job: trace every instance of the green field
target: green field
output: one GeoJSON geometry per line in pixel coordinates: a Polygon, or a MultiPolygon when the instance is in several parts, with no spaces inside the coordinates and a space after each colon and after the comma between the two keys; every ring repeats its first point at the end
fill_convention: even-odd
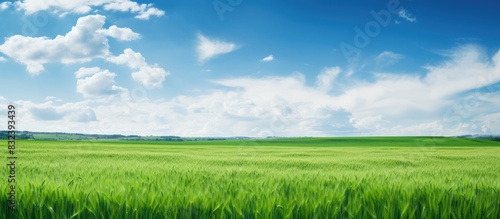
{"type": "MultiPolygon", "coordinates": [[[[186,142],[76,141],[17,141],[17,218],[500,218],[500,142],[473,139],[410,137],[368,137],[364,138],[310,138],[233,141],[186,142]]],[[[7,203],[7,192],[2,192],[1,203],[7,203]]],[[[2,191],[8,191],[7,184],[1,183],[2,191]]],[[[0,211],[5,212],[6,206],[1,204],[0,211]]],[[[4,167],[4,179],[8,176],[4,167]]]]}

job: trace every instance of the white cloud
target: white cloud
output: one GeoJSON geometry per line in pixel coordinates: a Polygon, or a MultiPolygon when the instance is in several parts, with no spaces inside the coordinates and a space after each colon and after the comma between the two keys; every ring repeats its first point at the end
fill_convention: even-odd
{"type": "Polygon", "coordinates": [[[303,75],[298,73],[289,77],[272,77],[260,79],[252,78],[244,78],[228,79],[215,81],[215,83],[236,89],[244,89],[246,92],[242,99],[247,99],[249,98],[256,102],[270,105],[287,103],[288,104],[294,104],[302,102],[312,102],[316,104],[333,104],[332,106],[339,106],[334,103],[325,103],[324,100],[332,100],[328,95],[313,87],[309,87],[305,85],[306,81],[303,75]]]}
{"type": "Polygon", "coordinates": [[[317,76],[316,85],[318,89],[324,92],[327,92],[331,90],[332,86],[332,84],[341,72],[341,68],[337,67],[332,67],[328,68],[324,68],[322,72],[317,76]]]}
{"type": "Polygon", "coordinates": [[[126,65],[130,68],[137,71],[132,73],[132,78],[139,83],[149,88],[161,88],[165,79],[170,73],[166,71],[162,68],[157,66],[156,64],[152,65],[147,63],[145,59],[141,53],[135,52],[132,49],[128,48],[124,50],[124,53],[118,56],[114,56],[108,57],[108,61],[113,63],[122,65],[126,65]]]}
{"type": "Polygon", "coordinates": [[[228,88],[208,92],[203,94],[192,96],[178,96],[168,101],[127,103],[125,107],[104,106],[96,111],[98,118],[103,118],[102,125],[103,129],[119,130],[128,133],[132,131],[153,134],[192,136],[235,136],[239,135],[260,136],[274,135],[285,136],[291,136],[296,134],[321,136],[330,135],[336,131],[347,133],[352,132],[352,127],[349,122],[350,113],[337,106],[333,98],[314,88],[306,86],[303,75],[299,74],[287,77],[249,78],[242,78],[213,81],[228,88]],[[135,124],[133,126],[124,124],[125,123],[135,124]],[[134,130],[129,129],[134,126],[134,130]]]}
{"type": "MultiPolygon", "coordinates": [[[[58,36],[53,39],[49,39],[45,37],[40,37],[36,38],[17,35],[7,38],[5,43],[0,46],[0,52],[4,53],[18,62],[25,64],[29,73],[37,75],[44,70],[44,64],[54,62],[58,62],[66,64],[91,62],[94,59],[103,59],[116,64],[124,64],[137,71],[132,73],[133,79],[145,86],[150,87],[160,87],[169,73],[156,65],[152,65],[148,64],[140,53],[136,53],[130,49],[126,49],[122,55],[116,56],[112,56],[106,36],[108,36],[127,41],[137,39],[141,36],[128,28],[120,28],[114,25],[107,29],[102,28],[105,22],[105,17],[101,15],[89,15],[78,19],[77,24],[64,36],[58,36]]],[[[95,69],[88,71],[85,68],[76,73],[78,78],[86,76],[88,74],[95,73],[95,69]]]]}
{"type": "Polygon", "coordinates": [[[53,96],[48,96],[44,98],[46,99],[44,100],[49,101],[58,101],[58,102],[63,100],[57,98],[53,96]]]}
{"type": "Polygon", "coordinates": [[[313,87],[307,86],[303,74],[297,74],[287,77],[245,78],[218,80],[215,83],[231,88],[226,91],[217,91],[204,95],[188,98],[179,98],[175,101],[184,106],[188,105],[190,116],[201,117],[195,120],[204,126],[197,129],[193,127],[186,130],[186,132],[199,132],[200,134],[214,132],[215,135],[250,135],[254,136],[267,135],[292,136],[301,135],[312,135],[319,136],[332,135],[335,130],[347,133],[353,130],[349,122],[350,113],[344,111],[337,103],[336,99],[313,87]],[[211,119],[203,121],[203,115],[211,119]]]}
{"type": "Polygon", "coordinates": [[[3,1],[5,2],[0,3],[0,10],[5,10],[9,8],[12,4],[12,2],[7,1],[3,1]]]}
{"type": "Polygon", "coordinates": [[[115,85],[115,80],[116,74],[111,72],[107,70],[102,70],[99,68],[80,68],[75,74],[78,79],[76,88],[77,92],[82,94],[85,98],[96,98],[118,96],[125,95],[129,92],[124,88],[115,85]]]}
{"type": "Polygon", "coordinates": [[[107,58],[107,61],[117,64],[121,65],[125,65],[132,69],[138,69],[140,68],[148,65],[145,59],[142,55],[141,53],[135,52],[132,49],[128,48],[126,49],[125,49],[123,53],[118,56],[111,56],[107,58]]]}
{"type": "Polygon", "coordinates": [[[109,36],[121,41],[132,41],[140,38],[140,34],[134,32],[129,28],[120,28],[115,25],[113,25],[108,28],[110,29],[103,29],[96,31],[99,33],[101,33],[107,36],[109,36]]]}
{"type": "Polygon", "coordinates": [[[0,57],[0,63],[3,63],[7,61],[8,60],[4,57],[0,57]]]}
{"type": "Polygon", "coordinates": [[[35,120],[44,121],[52,121],[59,120],[63,119],[64,115],[63,113],[59,112],[58,111],[58,110],[52,107],[34,107],[30,109],[30,111],[35,120]]]}
{"type": "Polygon", "coordinates": [[[30,130],[37,131],[57,131],[57,124],[59,124],[59,131],[61,128],[61,124],[64,124],[63,131],[71,131],[71,127],[70,124],[74,125],[78,125],[77,127],[88,125],[88,122],[96,122],[96,115],[94,110],[92,110],[88,101],[72,103],[66,103],[58,105],[49,100],[43,103],[36,103],[29,101],[17,101],[16,103],[17,109],[21,118],[26,125],[31,127],[30,130]],[[44,129],[43,126],[47,126],[44,129]]]}
{"type": "MultiPolygon", "coordinates": [[[[458,118],[463,121],[471,120],[475,113],[470,113],[469,117],[465,117],[462,108],[454,109],[464,101],[462,93],[500,82],[500,57],[498,52],[491,60],[484,59],[484,55],[478,47],[473,45],[466,45],[451,51],[453,55],[451,59],[435,66],[427,66],[428,72],[422,77],[403,74],[379,74],[373,83],[359,83],[344,91],[343,95],[339,96],[341,105],[353,114],[353,118],[358,121],[362,121],[367,118],[381,117],[385,121],[389,121],[390,125],[385,124],[386,130],[378,130],[382,133],[399,133],[402,129],[393,127],[411,127],[427,134],[431,131],[420,130],[423,126],[417,125],[426,123],[441,124],[445,130],[439,133],[451,134],[459,132],[455,128],[450,129],[453,125],[449,121],[458,118]]],[[[360,123],[357,127],[361,128],[364,124],[360,123]]]]}
{"type": "Polygon", "coordinates": [[[152,65],[154,66],[146,66],[139,68],[139,70],[132,73],[132,78],[139,83],[144,86],[150,88],[161,88],[165,79],[165,78],[170,74],[163,69],[163,68],[152,65]]]}
{"type": "Polygon", "coordinates": [[[413,16],[404,9],[401,9],[398,14],[400,18],[406,19],[405,20],[414,23],[412,22],[416,22],[416,18],[417,17],[413,16]]]}
{"type": "Polygon", "coordinates": [[[269,62],[274,60],[274,58],[272,54],[268,56],[267,56],[262,59],[260,60],[264,62],[269,62]]]}
{"type": "MultiPolygon", "coordinates": [[[[90,112],[81,116],[70,117],[59,105],[52,103],[48,104],[18,103],[22,115],[33,114],[32,118],[22,118],[23,123],[31,129],[43,130],[64,129],[74,132],[92,132],[155,135],[206,136],[265,136],[269,135],[286,136],[375,135],[453,135],[473,133],[499,133],[500,121],[500,93],[497,86],[500,81],[500,50],[492,57],[488,57],[484,51],[473,45],[467,45],[450,51],[448,60],[436,65],[426,67],[426,73],[421,75],[411,75],[402,73],[380,74],[369,80],[360,80],[339,78],[340,68],[336,67],[324,69],[317,78],[316,85],[310,86],[302,74],[298,73],[288,76],[253,78],[248,77],[214,80],[214,83],[224,87],[187,96],[180,95],[168,100],[149,100],[133,101],[129,98],[123,98],[113,102],[101,102],[94,108],[95,120],[91,120],[90,112]],[[342,93],[334,94],[326,92],[334,84],[344,84],[342,93]],[[68,126],[60,127],[61,122],[78,120],[74,118],[87,118],[90,123],[67,122],[68,126]],[[31,112],[36,105],[36,110],[31,112]]],[[[139,68],[144,65],[143,57],[132,51],[125,51],[123,56],[116,59],[139,68]]],[[[68,103],[71,109],[79,107],[85,110],[91,103],[68,103]]],[[[98,74],[76,73],[88,77],[94,77],[98,74]]],[[[108,74],[101,81],[110,81],[113,77],[108,74]]],[[[112,83],[105,83],[102,87],[109,88],[112,83]]],[[[82,72],[91,71],[85,68],[82,72]]]]}
{"type": "Polygon", "coordinates": [[[59,35],[53,39],[49,39],[46,37],[29,37],[17,35],[6,38],[4,44],[0,45],[0,51],[18,62],[25,64],[29,73],[34,74],[38,74],[44,70],[44,64],[52,62],[60,62],[66,64],[88,62],[96,58],[104,58],[110,55],[108,42],[105,36],[97,32],[103,27],[105,21],[105,17],[100,15],[90,15],[88,16],[79,18],[76,25],[64,36],[59,35]]]}
{"type": "Polygon", "coordinates": [[[375,116],[368,116],[360,118],[353,116],[350,121],[356,129],[361,130],[364,132],[370,133],[377,132],[381,132],[386,131],[387,126],[391,124],[390,123],[389,121],[384,119],[382,115],[377,115],[375,116]]]}
{"type": "Polygon", "coordinates": [[[399,54],[389,51],[384,51],[375,57],[375,60],[378,65],[389,65],[393,64],[398,61],[404,58],[404,55],[399,54]]]}
{"type": "Polygon", "coordinates": [[[86,77],[91,76],[101,71],[102,70],[98,67],[96,67],[88,68],[83,67],[81,68],[75,72],[75,75],[77,79],[85,78],[86,77]]]}
{"type": "Polygon", "coordinates": [[[28,14],[32,14],[41,11],[48,11],[63,16],[69,13],[78,14],[87,14],[93,11],[101,8],[107,11],[111,11],[130,12],[137,15],[135,17],[138,19],[148,20],[151,16],[155,16],[159,17],[164,15],[165,12],[153,6],[153,4],[138,4],[137,2],[128,0],[94,0],[90,1],[86,0],[59,1],[47,0],[18,0],[13,4],[19,9],[24,10],[28,14]]]}
{"type": "Polygon", "coordinates": [[[151,16],[155,16],[160,17],[164,15],[165,13],[165,12],[161,10],[156,8],[151,7],[146,9],[145,9],[140,12],[135,18],[144,20],[148,20],[151,16]]]}
{"type": "Polygon", "coordinates": [[[220,55],[229,53],[237,49],[237,45],[236,44],[208,38],[202,34],[198,34],[197,39],[198,39],[198,43],[197,48],[198,58],[200,62],[204,62],[212,58],[220,55]]]}
{"type": "Polygon", "coordinates": [[[423,80],[426,85],[432,88],[433,94],[430,96],[436,96],[436,97],[453,95],[462,92],[496,83],[500,80],[500,54],[498,51],[492,59],[488,59],[482,50],[482,49],[474,45],[465,45],[452,51],[452,59],[436,66],[426,66],[426,68],[429,72],[423,80]]]}

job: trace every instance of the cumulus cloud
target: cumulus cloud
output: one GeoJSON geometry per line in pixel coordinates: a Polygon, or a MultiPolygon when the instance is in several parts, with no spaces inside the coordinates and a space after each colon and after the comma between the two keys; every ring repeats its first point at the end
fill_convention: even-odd
{"type": "Polygon", "coordinates": [[[227,79],[215,81],[217,84],[232,88],[246,90],[245,95],[243,99],[247,99],[249,98],[260,103],[273,105],[282,103],[293,104],[303,102],[309,102],[322,105],[325,104],[325,100],[330,100],[328,104],[333,104],[332,107],[337,106],[330,96],[315,88],[306,86],[305,76],[297,72],[297,74],[287,77],[270,77],[261,79],[255,78],[243,78],[227,79]]]}
{"type": "Polygon", "coordinates": [[[233,43],[221,41],[220,40],[210,39],[205,36],[201,34],[198,34],[197,37],[198,42],[197,43],[197,50],[198,58],[199,62],[204,62],[212,58],[220,55],[229,53],[237,49],[237,45],[233,43]]]}
{"type": "Polygon", "coordinates": [[[149,4],[149,8],[145,9],[147,8],[145,6],[143,10],[142,10],[142,6],[141,9],[142,11],[134,18],[145,20],[150,20],[148,19],[152,16],[156,16],[159,17],[164,15],[165,13],[165,12],[157,8],[151,7],[151,4],[149,4]]]}
{"type": "Polygon", "coordinates": [[[337,67],[331,67],[329,68],[324,68],[322,72],[317,76],[316,85],[320,90],[324,92],[328,92],[332,88],[332,84],[341,72],[341,68],[337,67]]]}
{"type": "Polygon", "coordinates": [[[401,9],[398,13],[399,17],[404,19],[409,22],[416,22],[416,17],[407,12],[405,9],[401,9]]]}
{"type": "MultiPolygon", "coordinates": [[[[53,124],[54,125],[59,123],[59,127],[62,121],[64,124],[73,123],[80,123],[80,125],[88,122],[92,122],[96,121],[96,115],[94,111],[90,107],[88,102],[82,102],[59,104],[61,105],[55,104],[51,101],[47,101],[43,103],[35,103],[31,101],[17,101],[16,105],[19,111],[22,111],[22,115],[27,115],[22,120],[29,124],[32,123],[43,123],[47,124],[46,122],[53,124]]],[[[43,129],[37,131],[48,131],[43,129]]],[[[52,131],[58,131],[56,130],[49,130],[52,131]]]]}
{"type": "MultiPolygon", "coordinates": [[[[81,125],[69,123],[68,127],[59,127],[59,129],[69,129],[73,132],[92,132],[154,135],[211,136],[235,136],[240,135],[265,137],[273,135],[286,136],[293,136],[297,134],[321,136],[330,135],[336,130],[343,133],[348,133],[353,131],[349,121],[350,113],[335,105],[335,101],[315,88],[306,86],[303,75],[297,74],[292,76],[280,77],[256,78],[246,78],[219,80],[213,82],[226,87],[222,89],[214,90],[198,95],[186,96],[181,95],[168,100],[156,101],[139,101],[125,100],[109,102],[100,102],[94,109],[96,121],[81,125]],[[274,89],[268,85],[273,83],[274,89]]],[[[22,119],[32,127],[45,127],[45,130],[51,130],[56,122],[67,121],[69,117],[56,110],[56,115],[50,120],[40,120],[44,116],[38,111],[36,119],[22,119]]],[[[53,110],[60,107],[52,103],[44,107],[53,110]]]]}
{"type": "Polygon", "coordinates": [[[136,132],[165,133],[184,136],[236,136],[240,135],[265,137],[274,135],[283,136],[309,135],[320,136],[332,135],[336,130],[347,134],[355,130],[349,122],[351,114],[338,106],[334,99],[313,87],[307,86],[303,75],[297,74],[291,76],[281,77],[253,78],[241,78],[217,80],[213,82],[226,88],[211,91],[203,94],[190,96],[178,96],[170,100],[155,102],[128,103],[126,109],[112,106],[104,106],[96,111],[99,118],[106,118],[102,121],[104,129],[120,130],[127,133],[131,131],[125,129],[132,126],[122,124],[126,122],[132,124],[136,132]]]}
{"type": "Polygon", "coordinates": [[[0,4],[0,10],[5,10],[9,8],[12,4],[12,2],[6,1],[1,3],[0,4]]]}
{"type": "Polygon", "coordinates": [[[102,33],[104,35],[109,36],[121,41],[132,41],[140,38],[140,34],[134,32],[129,28],[120,28],[115,25],[113,25],[108,28],[110,29],[102,29],[97,31],[98,33],[102,33]]]}
{"type": "Polygon", "coordinates": [[[107,70],[102,70],[96,67],[97,68],[80,68],[75,74],[78,79],[76,88],[77,92],[82,94],[84,97],[88,98],[103,97],[118,96],[129,93],[126,89],[115,85],[115,80],[116,74],[111,72],[107,70]]]}
{"type": "Polygon", "coordinates": [[[88,62],[96,58],[104,58],[110,55],[108,42],[105,35],[99,33],[105,22],[105,17],[101,15],[91,15],[79,18],[76,24],[69,33],[63,36],[59,35],[52,39],[45,37],[28,37],[20,35],[16,35],[6,38],[4,44],[0,45],[0,51],[16,61],[26,65],[28,72],[32,74],[38,74],[44,70],[44,64],[52,62],[58,62],[66,64],[88,62]]]}
{"type": "MultiPolygon", "coordinates": [[[[111,37],[124,41],[128,41],[137,39],[141,36],[128,28],[120,28],[114,25],[107,29],[102,29],[106,18],[101,15],[89,15],[78,19],[77,24],[64,36],[58,36],[53,39],[49,39],[46,37],[29,37],[18,35],[7,38],[4,44],[0,45],[0,51],[18,62],[25,64],[28,72],[34,75],[38,74],[44,70],[44,65],[48,63],[57,62],[65,64],[90,62],[95,59],[103,59],[116,64],[124,64],[137,71],[132,73],[133,79],[145,86],[150,87],[161,87],[166,77],[169,73],[156,65],[149,65],[140,53],[136,53],[130,49],[125,50],[124,54],[117,56],[113,56],[109,50],[109,46],[107,36],[111,37]]],[[[80,69],[76,77],[82,77],[88,74],[96,74],[95,68],[90,70],[80,69]]],[[[100,80],[105,75],[108,80],[111,75],[106,73],[102,73],[98,76],[100,80]]],[[[114,91],[119,91],[122,89],[116,86],[114,91]]],[[[98,80],[96,79],[84,79],[81,83],[86,80],[98,80]]],[[[81,90],[86,95],[91,93],[81,90]]]]}
{"type": "Polygon", "coordinates": [[[36,120],[49,121],[60,120],[65,116],[60,112],[58,112],[55,108],[49,107],[34,107],[32,108],[31,109],[31,113],[36,120]]]}
{"type": "Polygon", "coordinates": [[[91,76],[101,71],[102,70],[98,67],[96,67],[88,68],[83,67],[81,68],[75,72],[75,75],[77,79],[85,78],[86,77],[91,76]]]}
{"type": "Polygon", "coordinates": [[[132,73],[132,78],[139,83],[144,86],[148,88],[161,88],[165,78],[170,74],[163,69],[164,68],[159,67],[156,65],[151,65],[149,66],[145,66],[140,68],[136,71],[132,73]]]}
{"type": "Polygon", "coordinates": [[[135,52],[132,49],[126,48],[123,53],[118,56],[114,56],[108,57],[108,61],[116,64],[125,65],[136,71],[132,73],[132,78],[139,83],[144,86],[150,88],[160,88],[162,85],[165,79],[170,73],[166,71],[162,68],[155,64],[148,64],[144,58],[141,53],[135,52]]]}
{"type": "Polygon", "coordinates": [[[274,60],[274,58],[272,54],[268,56],[267,56],[262,59],[260,60],[264,62],[269,62],[274,60]]]}
{"type": "Polygon", "coordinates": [[[196,130],[194,124],[184,129],[182,134],[192,133],[222,135],[241,135],[264,136],[271,135],[288,136],[305,135],[324,136],[333,134],[334,130],[341,130],[345,133],[353,131],[349,121],[350,113],[344,111],[337,103],[334,98],[313,87],[307,86],[303,75],[298,73],[287,77],[241,78],[217,80],[213,82],[229,88],[229,90],[222,90],[203,95],[191,97],[179,97],[175,101],[178,105],[189,106],[186,113],[195,119],[199,125],[204,125],[196,130]]]}
{"type": "MultiPolygon", "coordinates": [[[[426,67],[423,74],[414,75],[403,73],[379,74],[369,80],[347,78],[339,78],[342,69],[335,67],[326,68],[317,76],[315,85],[310,85],[303,74],[297,73],[287,76],[264,77],[258,78],[245,77],[213,80],[219,88],[190,95],[180,95],[168,100],[102,102],[93,110],[96,119],[89,123],[71,123],[65,128],[80,132],[100,130],[106,133],[141,134],[146,135],[213,136],[314,136],[349,135],[452,135],[472,133],[499,133],[500,121],[500,94],[498,87],[500,80],[500,51],[491,57],[476,45],[467,45],[449,51],[449,56],[441,63],[426,67]],[[333,85],[342,83],[343,92],[334,94],[326,92],[333,85]]],[[[18,102],[21,111],[20,115],[33,115],[32,121],[28,118],[22,120],[24,124],[50,131],[61,121],[77,121],[77,118],[92,118],[91,113],[72,116],[58,104],[32,104],[18,102]]],[[[139,68],[145,63],[142,56],[132,51],[127,51],[114,61],[139,68]]],[[[81,69],[76,75],[85,78],[94,77],[104,70],[81,69]]],[[[89,104],[71,103],[72,107],[85,109],[89,104]]],[[[109,81],[111,75],[104,74],[103,81],[109,81]]],[[[104,83],[108,89],[112,83],[104,83]]]]}
{"type": "Polygon", "coordinates": [[[8,60],[4,57],[0,57],[0,63],[6,62],[8,60]]]}
{"type": "Polygon", "coordinates": [[[141,53],[135,52],[132,49],[128,48],[124,50],[123,54],[121,54],[117,56],[111,56],[107,58],[107,61],[117,64],[121,65],[125,65],[132,69],[138,69],[144,66],[147,66],[147,63],[145,59],[142,55],[141,53]]]}
{"type": "Polygon", "coordinates": [[[153,4],[140,4],[134,1],[126,0],[94,0],[90,1],[84,0],[62,1],[41,0],[17,0],[14,4],[17,9],[24,10],[28,14],[32,14],[41,11],[46,11],[63,16],[69,13],[76,14],[88,14],[94,10],[103,9],[107,11],[113,11],[128,12],[136,14],[135,18],[144,20],[148,20],[151,16],[155,16],[159,17],[164,15],[165,12],[157,8],[155,8],[153,4]]]}

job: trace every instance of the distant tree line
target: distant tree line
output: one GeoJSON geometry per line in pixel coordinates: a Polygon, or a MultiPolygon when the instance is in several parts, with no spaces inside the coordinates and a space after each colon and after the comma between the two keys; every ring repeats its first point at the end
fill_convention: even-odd
{"type": "MultiPolygon", "coordinates": [[[[233,137],[190,137],[168,136],[146,136],[132,135],[110,134],[86,134],[76,133],[54,132],[38,132],[20,131],[16,131],[16,140],[116,140],[139,141],[202,141],[225,140],[242,140],[251,139],[253,138],[241,136],[233,137]]],[[[468,138],[488,140],[496,141],[500,141],[500,135],[461,135],[456,138],[468,138]]],[[[7,140],[9,135],[7,131],[0,131],[0,140],[7,140]]],[[[270,136],[267,138],[275,138],[274,136],[270,136]]]]}
{"type": "MultiPolygon", "coordinates": [[[[17,131],[15,136],[16,138],[16,140],[23,140],[34,139],[33,136],[34,135],[30,132],[20,131],[22,132],[17,131]]],[[[0,139],[3,140],[7,140],[9,135],[8,132],[9,131],[0,131],[0,139]]]]}
{"type": "Polygon", "coordinates": [[[484,139],[496,141],[500,141],[500,136],[488,136],[486,137],[481,137],[479,138],[484,139]]]}
{"type": "MultiPolygon", "coordinates": [[[[16,131],[16,139],[19,140],[81,140],[116,140],[139,141],[201,141],[224,140],[234,140],[251,139],[247,137],[229,137],[228,138],[222,137],[190,137],[168,136],[146,136],[132,135],[110,134],[86,134],[76,133],[54,132],[38,132],[20,131],[16,131]]],[[[0,140],[4,140],[8,139],[8,131],[0,131],[0,140]]]]}
{"type": "Polygon", "coordinates": [[[468,138],[481,139],[485,140],[500,141],[500,135],[464,135],[460,136],[457,137],[461,138],[468,138]]]}

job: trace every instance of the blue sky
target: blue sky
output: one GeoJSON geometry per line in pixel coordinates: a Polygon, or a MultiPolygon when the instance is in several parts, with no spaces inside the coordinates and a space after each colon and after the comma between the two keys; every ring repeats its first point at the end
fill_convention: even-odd
{"type": "MultiPolygon", "coordinates": [[[[0,105],[16,104],[18,111],[19,130],[154,135],[207,136],[333,136],[356,135],[432,135],[499,134],[500,130],[500,6],[499,1],[416,1],[402,0],[372,1],[282,0],[268,1],[226,0],[204,1],[147,1],[117,0],[73,1],[22,0],[0,2],[0,78],[0,105]]],[[[6,118],[1,117],[0,122],[6,123],[6,118]]],[[[6,115],[6,106],[0,112],[6,115]]]]}

